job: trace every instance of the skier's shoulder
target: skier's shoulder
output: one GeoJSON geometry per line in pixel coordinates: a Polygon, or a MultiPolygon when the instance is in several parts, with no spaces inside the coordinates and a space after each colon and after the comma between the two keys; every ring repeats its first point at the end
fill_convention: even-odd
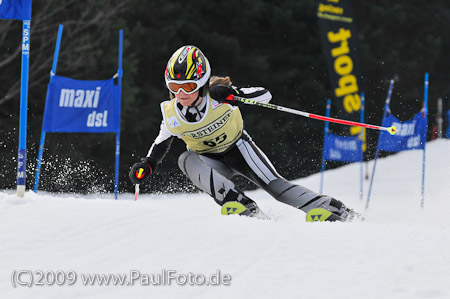
{"type": "Polygon", "coordinates": [[[163,100],[161,103],[161,104],[165,104],[166,105],[170,103],[174,103],[176,100],[175,96],[174,98],[170,99],[163,100]]]}
{"type": "Polygon", "coordinates": [[[167,100],[161,102],[160,104],[161,108],[173,106],[175,105],[176,98],[171,99],[167,100]]]}

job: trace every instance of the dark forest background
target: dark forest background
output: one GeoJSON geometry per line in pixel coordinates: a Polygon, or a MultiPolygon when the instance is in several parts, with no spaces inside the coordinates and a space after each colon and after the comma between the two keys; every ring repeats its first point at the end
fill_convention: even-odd
{"type": "MultiPolygon", "coordinates": [[[[116,73],[119,29],[124,29],[124,44],[120,174],[120,192],[133,192],[127,175],[129,167],[147,152],[158,132],[161,120],[159,103],[168,98],[163,76],[165,66],[172,53],[182,45],[191,44],[198,46],[210,60],[213,75],[229,75],[236,86],[263,86],[272,92],[273,103],[317,114],[325,114],[326,98],[331,95],[326,63],[322,53],[316,14],[316,0],[195,1],[129,0],[81,1],[77,0],[40,0],[33,3],[31,41],[28,119],[27,190],[33,186],[46,92],[59,23],[65,25],[56,74],[84,80],[97,80],[110,78],[116,73]]],[[[444,0],[426,1],[399,0],[395,1],[380,0],[376,1],[353,1],[354,18],[357,25],[366,97],[366,122],[380,125],[389,79],[396,77],[391,109],[402,120],[410,119],[421,107],[423,99],[423,80],[425,71],[430,73],[429,108],[429,140],[435,123],[437,97],[444,98],[444,111],[449,110],[450,76],[450,36],[449,32],[450,2],[444,0]]],[[[115,134],[63,134],[49,133],[46,139],[40,189],[55,192],[113,192],[115,134]]],[[[320,171],[324,123],[259,107],[243,107],[246,128],[258,145],[266,153],[280,173],[288,179],[295,179],[320,171]]],[[[21,43],[21,21],[0,20],[0,189],[15,188],[18,139],[21,43]]],[[[195,190],[177,168],[176,158],[184,149],[183,141],[176,141],[157,173],[147,185],[141,187],[142,192],[174,192],[195,190]]],[[[368,148],[365,159],[373,159],[377,136],[376,131],[367,131],[368,148]]],[[[254,188],[251,184],[238,181],[240,188],[254,188]]],[[[329,167],[338,167],[339,163],[329,163],[329,167]]]]}

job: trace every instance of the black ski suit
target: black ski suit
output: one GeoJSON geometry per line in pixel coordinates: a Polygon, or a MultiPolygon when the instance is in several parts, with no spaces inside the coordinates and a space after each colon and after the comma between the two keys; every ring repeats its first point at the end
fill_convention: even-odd
{"type": "MultiPolygon", "coordinates": [[[[314,208],[321,207],[334,212],[338,212],[345,207],[342,203],[328,196],[320,195],[302,186],[296,185],[283,178],[276,170],[268,158],[257,146],[246,131],[242,129],[237,139],[224,150],[218,153],[201,153],[191,150],[182,153],[178,160],[178,165],[185,175],[199,188],[213,197],[216,202],[221,205],[230,200],[240,200],[246,196],[241,191],[236,189],[235,185],[230,179],[237,175],[244,176],[262,188],[277,200],[307,212],[314,208]]],[[[173,109],[177,109],[176,114],[179,119],[175,123],[167,115],[162,122],[160,132],[150,149],[147,156],[151,166],[155,168],[161,161],[169,149],[174,137],[181,137],[189,133],[177,134],[171,133],[171,128],[182,126],[183,121],[190,124],[201,123],[212,109],[208,109],[208,105],[217,106],[217,102],[208,95],[202,99],[201,103],[195,107],[184,107],[174,99],[173,109]]],[[[271,99],[271,93],[263,88],[238,88],[239,93],[253,100],[268,103],[271,99]]],[[[234,110],[238,107],[229,107],[234,110]]]]}

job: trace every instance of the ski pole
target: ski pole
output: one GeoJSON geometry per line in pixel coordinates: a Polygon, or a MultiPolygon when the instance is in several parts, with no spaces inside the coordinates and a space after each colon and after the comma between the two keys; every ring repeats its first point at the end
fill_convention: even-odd
{"type": "MultiPolygon", "coordinates": [[[[139,168],[136,172],[136,176],[138,179],[142,179],[144,176],[144,172],[145,172],[144,168],[139,168]]],[[[139,184],[135,184],[135,196],[134,201],[136,201],[138,197],[139,193],[139,184]]]]}
{"type": "Polygon", "coordinates": [[[254,105],[266,108],[268,108],[289,113],[298,115],[309,118],[341,124],[353,126],[357,126],[370,129],[374,129],[388,132],[392,135],[396,134],[396,130],[395,126],[385,127],[363,123],[334,118],[319,115],[297,110],[277,105],[266,103],[262,103],[249,99],[237,96],[230,95],[227,99],[232,101],[236,101],[241,102],[245,104],[254,105]]]}
{"type": "Polygon", "coordinates": [[[138,197],[139,193],[139,184],[135,184],[135,194],[134,201],[136,201],[138,197]]]}

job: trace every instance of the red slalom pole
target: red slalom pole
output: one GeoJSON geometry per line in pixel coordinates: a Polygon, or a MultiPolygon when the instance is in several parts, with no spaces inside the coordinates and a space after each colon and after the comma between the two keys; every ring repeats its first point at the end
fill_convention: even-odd
{"type": "Polygon", "coordinates": [[[388,132],[393,136],[397,131],[395,126],[385,127],[363,123],[334,118],[319,115],[297,110],[276,105],[267,103],[262,103],[249,99],[243,98],[238,96],[234,96],[230,95],[227,99],[229,100],[241,102],[245,104],[253,105],[285,112],[302,116],[314,119],[336,123],[345,125],[356,126],[370,129],[374,129],[388,132]]]}
{"type": "Polygon", "coordinates": [[[139,184],[135,184],[135,194],[134,201],[136,201],[138,197],[139,193],[139,184]]]}

